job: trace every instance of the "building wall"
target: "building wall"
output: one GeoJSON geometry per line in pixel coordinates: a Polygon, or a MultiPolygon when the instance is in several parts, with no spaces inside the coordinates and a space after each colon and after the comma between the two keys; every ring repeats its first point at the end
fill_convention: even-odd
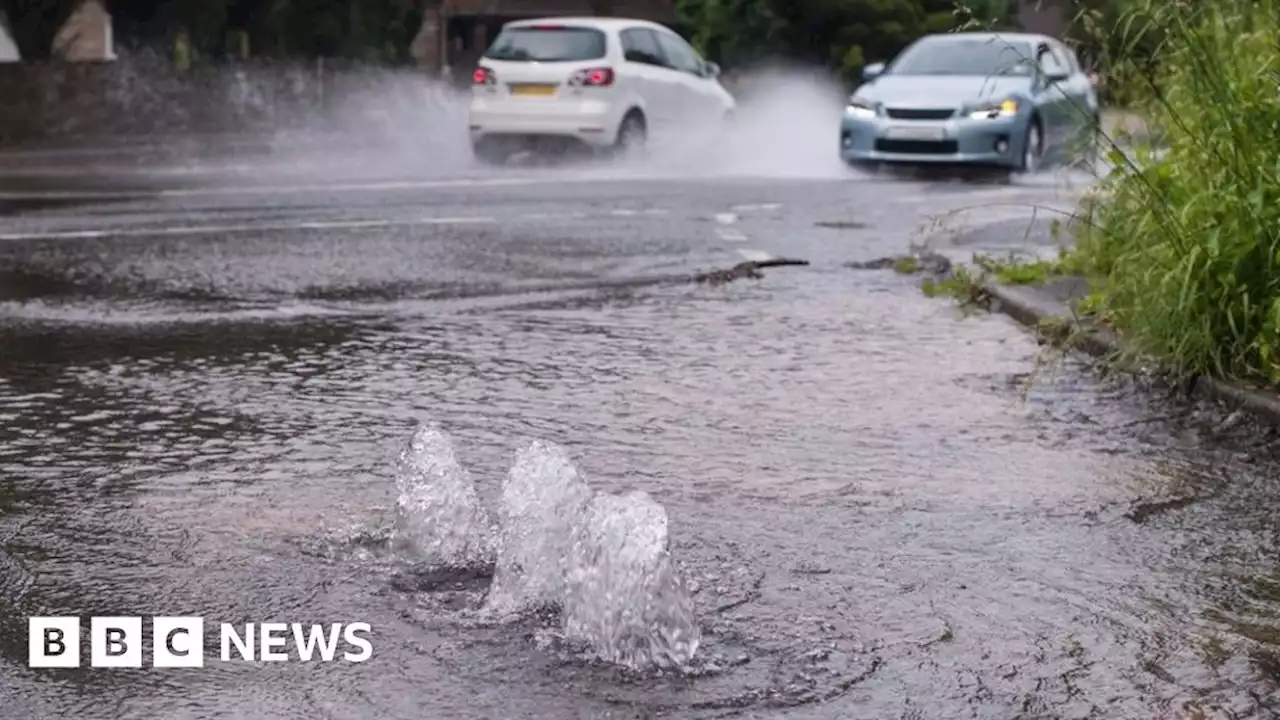
{"type": "Polygon", "coordinates": [[[442,65],[451,71],[452,79],[464,83],[471,68],[492,39],[503,22],[546,16],[600,16],[625,17],[669,23],[675,20],[674,0],[443,0],[436,25],[430,32],[436,48],[434,55],[441,59],[423,64],[430,70],[437,71],[442,65]]]}
{"type": "Polygon", "coordinates": [[[0,13],[0,63],[8,63],[20,61],[20,52],[9,31],[7,22],[2,11],[0,13]]]}
{"type": "Polygon", "coordinates": [[[675,14],[673,0],[445,0],[446,13],[450,15],[474,15],[506,17],[573,16],[606,16],[629,17],[659,21],[671,21],[675,14]]]}
{"type": "Polygon", "coordinates": [[[109,61],[115,59],[112,18],[100,0],[85,0],[72,14],[56,34],[54,41],[54,55],[66,61],[79,62],[109,61]]]}

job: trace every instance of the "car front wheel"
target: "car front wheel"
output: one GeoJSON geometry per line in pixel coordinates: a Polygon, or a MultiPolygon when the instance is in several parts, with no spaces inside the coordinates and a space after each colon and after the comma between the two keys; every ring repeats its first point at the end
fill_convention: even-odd
{"type": "Polygon", "coordinates": [[[472,146],[473,157],[482,164],[487,165],[502,165],[509,159],[509,153],[496,142],[489,141],[483,140],[473,141],[472,146]]]}
{"type": "Polygon", "coordinates": [[[1019,162],[1018,171],[1022,173],[1034,173],[1039,169],[1044,153],[1044,143],[1042,130],[1038,121],[1032,120],[1028,125],[1024,139],[1022,156],[1019,162]]]}

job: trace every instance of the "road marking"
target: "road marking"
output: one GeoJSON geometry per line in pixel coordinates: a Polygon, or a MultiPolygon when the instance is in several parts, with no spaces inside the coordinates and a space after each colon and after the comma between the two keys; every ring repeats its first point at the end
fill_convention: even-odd
{"type": "Polygon", "coordinates": [[[717,235],[723,240],[734,242],[744,242],[748,240],[748,238],[744,233],[732,228],[717,228],[717,235]]]}
{"type": "MultiPolygon", "coordinates": [[[[303,193],[406,190],[475,187],[492,187],[543,184],[548,180],[533,178],[460,178],[452,180],[375,182],[324,184],[225,187],[215,188],[195,188],[124,191],[56,191],[34,192],[0,192],[0,200],[88,199],[117,200],[183,197],[250,195],[282,195],[303,193]]],[[[556,183],[573,182],[597,182],[589,179],[573,178],[557,178],[556,183]]]]}
{"type": "Polygon", "coordinates": [[[750,262],[764,262],[776,258],[776,256],[761,250],[755,249],[738,249],[740,255],[750,262]]]}
{"type": "MultiPolygon", "coordinates": [[[[314,231],[370,229],[438,225],[471,224],[491,224],[499,222],[499,218],[488,216],[467,216],[463,217],[428,217],[407,219],[310,221],[279,223],[175,226],[146,228],[134,227],[109,229],[23,232],[0,234],[0,241],[97,239],[115,237],[167,237],[176,236],[310,230],[314,231]]],[[[569,220],[590,218],[593,214],[582,212],[565,212],[561,213],[531,213],[515,216],[513,220],[569,220]]],[[[642,211],[616,210],[609,214],[617,216],[656,216],[669,214],[667,210],[651,209],[642,211]]],[[[729,229],[730,240],[745,241],[746,237],[729,229]]]]}
{"type": "Polygon", "coordinates": [[[738,218],[736,214],[732,213],[719,213],[714,215],[714,219],[718,224],[727,225],[735,223],[738,218]]]}
{"type": "Polygon", "coordinates": [[[662,209],[651,208],[649,209],[616,209],[609,211],[609,215],[617,217],[654,216],[665,216],[669,214],[669,211],[662,209]]]}
{"type": "Polygon", "coordinates": [[[8,178],[51,178],[80,177],[88,175],[96,175],[115,178],[162,178],[185,177],[221,173],[229,175],[248,175],[254,172],[261,172],[261,167],[247,164],[227,164],[223,165],[193,165],[181,167],[163,167],[141,170],[133,166],[78,166],[61,168],[51,167],[32,169],[23,168],[14,173],[8,168],[0,168],[0,177],[8,178]]]}
{"type": "Polygon", "coordinates": [[[578,212],[572,212],[568,213],[533,213],[520,215],[516,219],[533,220],[556,220],[581,219],[589,217],[588,213],[578,212]]]}
{"type": "Polygon", "coordinates": [[[348,229],[362,229],[461,224],[488,224],[498,222],[496,217],[437,217],[399,220],[341,221],[325,221],[247,225],[216,225],[150,228],[132,228],[0,234],[0,241],[56,240],[72,239],[98,239],[114,237],[152,237],[309,230],[348,229]]]}
{"type": "Polygon", "coordinates": [[[777,203],[765,203],[763,204],[749,204],[737,205],[730,208],[731,210],[739,212],[768,211],[777,210],[781,208],[783,204],[777,203]]]}

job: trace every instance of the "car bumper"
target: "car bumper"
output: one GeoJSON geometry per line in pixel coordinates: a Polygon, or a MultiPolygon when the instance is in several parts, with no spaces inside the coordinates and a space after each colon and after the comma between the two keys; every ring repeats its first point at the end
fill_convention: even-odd
{"type": "Polygon", "coordinates": [[[614,143],[620,122],[609,103],[594,100],[546,101],[535,99],[477,99],[472,102],[469,118],[470,137],[474,143],[486,138],[561,138],[575,140],[591,146],[606,146],[614,143]]]}
{"type": "Polygon", "coordinates": [[[866,118],[846,115],[841,122],[840,154],[848,162],[919,163],[940,164],[968,164],[1016,168],[1020,164],[1025,140],[1026,120],[1021,116],[991,119],[973,119],[965,117],[936,121],[898,120],[882,117],[866,118]]]}

